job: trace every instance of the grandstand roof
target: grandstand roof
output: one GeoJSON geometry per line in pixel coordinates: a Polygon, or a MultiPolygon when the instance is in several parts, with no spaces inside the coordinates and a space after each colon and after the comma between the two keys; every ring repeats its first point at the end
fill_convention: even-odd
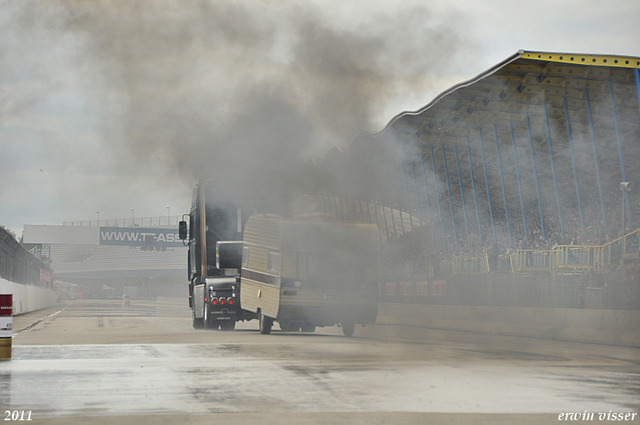
{"type": "Polygon", "coordinates": [[[556,199],[576,199],[580,190],[582,196],[597,196],[598,186],[604,191],[617,190],[622,179],[640,185],[640,118],[638,73],[640,58],[606,55],[534,52],[522,50],[478,76],[448,89],[418,111],[399,113],[382,131],[373,135],[361,135],[344,153],[334,150],[327,155],[323,167],[333,171],[345,165],[353,169],[355,157],[363,157],[363,152],[378,150],[387,154],[385,159],[377,156],[380,166],[392,161],[386,178],[394,184],[381,184],[375,199],[415,214],[426,208],[425,185],[430,198],[435,197],[434,168],[438,183],[440,199],[447,208],[450,191],[454,210],[460,209],[461,200],[460,181],[467,204],[473,203],[470,161],[477,194],[479,209],[488,209],[484,164],[493,209],[504,208],[503,190],[510,209],[518,207],[520,194],[527,200],[537,200],[537,192],[541,192],[541,203],[556,206],[556,199]],[[402,153],[394,158],[378,146],[390,144],[401,147],[402,153]]]}

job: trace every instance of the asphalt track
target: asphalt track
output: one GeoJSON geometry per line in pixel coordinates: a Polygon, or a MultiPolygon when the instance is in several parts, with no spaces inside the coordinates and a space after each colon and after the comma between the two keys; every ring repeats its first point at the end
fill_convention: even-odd
{"type": "Polygon", "coordinates": [[[640,349],[393,326],[372,325],[357,329],[353,338],[345,338],[339,328],[320,328],[313,334],[279,332],[277,325],[271,335],[260,335],[255,322],[241,323],[234,332],[192,330],[189,310],[184,300],[162,299],[155,301],[132,300],[127,307],[122,301],[76,300],[37,312],[15,317],[12,360],[0,363],[0,403],[8,424],[13,412],[29,412],[32,424],[222,424],[420,424],[425,423],[470,424],[556,424],[561,413],[583,414],[581,422],[614,422],[597,418],[599,413],[625,413],[631,423],[639,423],[640,399],[640,349]],[[594,420],[584,420],[584,414],[594,413],[594,420]]]}

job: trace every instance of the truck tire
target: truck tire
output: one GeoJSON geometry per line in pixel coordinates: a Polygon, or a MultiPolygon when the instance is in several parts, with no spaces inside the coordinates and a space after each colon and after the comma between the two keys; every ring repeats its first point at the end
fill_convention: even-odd
{"type": "Polygon", "coordinates": [[[195,311],[196,310],[192,309],[192,324],[194,329],[202,329],[204,324],[204,323],[203,319],[199,319],[195,317],[195,311]]]}
{"type": "Polygon", "coordinates": [[[259,325],[260,333],[263,334],[270,334],[272,329],[273,321],[273,319],[269,317],[264,316],[261,312],[260,314],[259,319],[259,325]]]}
{"type": "Polygon", "coordinates": [[[342,326],[343,332],[346,337],[351,337],[353,334],[355,330],[355,324],[351,322],[346,322],[348,323],[342,323],[342,326]]]}

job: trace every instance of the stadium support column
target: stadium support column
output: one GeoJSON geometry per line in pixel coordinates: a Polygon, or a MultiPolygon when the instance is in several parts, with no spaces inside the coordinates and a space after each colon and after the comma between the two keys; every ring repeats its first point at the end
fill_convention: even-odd
{"type": "Polygon", "coordinates": [[[340,213],[342,221],[346,221],[345,217],[343,204],[342,200],[342,196],[339,197],[340,205],[340,213]]]}
{"type": "Polygon", "coordinates": [[[525,240],[528,245],[529,242],[528,233],[526,221],[526,217],[522,191],[521,180],[520,178],[518,161],[514,130],[512,121],[509,121],[512,142],[514,157],[514,161],[517,180],[518,186],[520,203],[523,222],[523,227],[525,235],[525,240]]]}
{"type": "MultiPolygon", "coordinates": [[[[397,198],[396,200],[397,202],[400,219],[400,223],[402,232],[402,235],[405,235],[404,222],[401,206],[400,197],[400,196],[396,189],[397,198]]],[[[397,170],[394,164],[393,168],[394,176],[395,181],[397,182],[397,170]]],[[[392,209],[392,213],[393,215],[393,211],[392,209]]]]}
{"type": "Polygon", "coordinates": [[[343,216],[343,220],[346,222],[350,221],[350,213],[349,209],[348,200],[346,197],[341,197],[340,200],[340,205],[342,210],[343,216]],[[343,199],[346,203],[346,207],[344,206],[343,199]]]}
{"type": "Polygon", "coordinates": [[[601,210],[603,224],[605,229],[605,233],[608,241],[609,237],[608,223],[605,211],[605,206],[603,196],[600,174],[599,169],[599,163],[596,144],[592,113],[591,108],[589,94],[588,90],[585,90],[585,98],[591,138],[594,160],[597,181],[601,210]]]}
{"type": "Polygon", "coordinates": [[[552,176],[554,184],[555,196],[561,233],[563,240],[565,237],[564,228],[563,224],[559,194],[557,180],[555,171],[555,167],[553,153],[551,136],[547,105],[545,102],[544,106],[546,130],[550,159],[550,163],[552,172],[552,176]]]}
{"type": "MultiPolygon", "coordinates": [[[[385,229],[387,240],[389,240],[389,231],[387,219],[386,214],[386,206],[383,204],[382,206],[383,218],[385,225],[385,229]]],[[[377,212],[377,205],[376,208],[376,217],[378,213],[377,212]]]]}
{"type": "MultiPolygon", "coordinates": [[[[356,200],[354,199],[352,199],[353,209],[353,222],[357,223],[358,221],[358,213],[356,205],[356,200]]],[[[349,211],[351,211],[351,209],[349,206],[349,198],[347,198],[347,204],[349,208],[349,211]]]]}
{"type": "Polygon", "coordinates": [[[481,152],[482,157],[484,174],[488,201],[488,205],[492,227],[493,237],[494,242],[497,243],[497,237],[495,228],[495,224],[492,210],[492,206],[490,194],[490,190],[489,186],[488,177],[484,147],[483,141],[482,128],[479,129],[481,152]]]}
{"type": "Polygon", "coordinates": [[[472,164],[470,146],[469,138],[467,135],[466,139],[468,159],[470,172],[470,177],[474,199],[475,210],[476,214],[479,236],[481,248],[484,248],[482,228],[480,219],[477,199],[477,195],[475,186],[473,169],[472,164]]]}
{"type": "Polygon", "coordinates": [[[413,223],[412,214],[412,210],[410,204],[408,190],[408,186],[406,176],[406,166],[403,161],[402,168],[402,175],[404,182],[405,193],[405,197],[407,205],[407,211],[409,214],[410,225],[410,229],[412,232],[414,226],[413,223]]]}
{"type": "MultiPolygon", "coordinates": [[[[355,200],[352,201],[353,205],[353,222],[357,222],[358,221],[355,200]]],[[[349,218],[351,219],[352,214],[351,213],[351,208],[349,204],[349,199],[350,198],[346,197],[345,198],[347,205],[347,209],[349,213],[349,218]]]]}
{"type": "Polygon", "coordinates": [[[638,99],[639,109],[639,114],[640,112],[640,77],[638,69],[634,69],[634,73],[635,77],[636,87],[638,99]]]}
{"type": "Polygon", "coordinates": [[[452,199],[449,179],[448,172],[447,160],[446,156],[445,145],[442,145],[443,158],[444,164],[444,168],[446,180],[448,195],[451,214],[453,234],[455,243],[456,253],[457,254],[459,253],[459,249],[457,237],[457,233],[455,223],[455,219],[453,207],[452,203],[452,199]]]}
{"type": "Polygon", "coordinates": [[[426,169],[424,161],[424,157],[422,155],[421,159],[421,163],[422,167],[424,184],[425,188],[425,197],[427,212],[427,220],[430,224],[431,220],[431,213],[429,201],[428,196],[428,188],[426,174],[426,169]]]}
{"type": "Polygon", "coordinates": [[[574,178],[574,182],[576,190],[577,201],[579,213],[580,223],[581,229],[584,233],[585,227],[583,211],[581,201],[580,191],[577,173],[572,134],[567,100],[566,97],[563,97],[563,102],[566,121],[567,131],[571,158],[572,162],[572,166],[574,178]]]}
{"type": "MultiPolygon", "coordinates": [[[[365,224],[364,210],[362,206],[362,200],[358,199],[357,201],[357,205],[360,211],[360,216],[363,224],[364,222],[365,224]]],[[[356,214],[356,221],[357,219],[357,212],[356,214]]],[[[357,200],[354,200],[354,205],[356,201],[357,200]]],[[[355,209],[355,206],[354,207],[355,209]]]]}
{"type": "Polygon", "coordinates": [[[414,184],[416,198],[417,206],[418,213],[420,221],[420,226],[422,226],[423,218],[420,202],[418,190],[418,185],[416,172],[415,167],[415,162],[412,161],[411,165],[412,167],[413,180],[414,184]]]}
{"type": "Polygon", "coordinates": [[[471,248],[472,250],[470,239],[466,208],[461,173],[459,161],[459,156],[457,146],[457,144],[454,144],[455,157],[459,184],[463,211],[464,222],[465,226],[466,236],[468,247],[471,252],[471,248]]]}
{"type": "Polygon", "coordinates": [[[496,152],[499,171],[502,190],[502,193],[506,219],[509,238],[510,246],[513,247],[513,239],[510,224],[510,219],[509,217],[507,200],[506,196],[505,187],[501,162],[499,143],[497,127],[494,123],[494,133],[496,145],[496,152]]]}
{"type": "Polygon", "coordinates": [[[527,111],[525,114],[528,133],[529,142],[531,151],[532,159],[532,164],[537,195],[539,214],[543,239],[546,243],[546,232],[544,222],[544,218],[542,210],[541,199],[538,178],[534,151],[532,134],[530,122],[529,114],[527,111]]]}
{"type": "Polygon", "coordinates": [[[443,240],[443,248],[446,253],[447,250],[446,235],[445,233],[443,221],[442,211],[440,198],[438,184],[437,174],[435,165],[434,147],[430,147],[431,154],[432,166],[434,177],[434,184],[436,191],[436,195],[438,203],[438,207],[440,219],[441,228],[443,240]]]}
{"type": "MultiPolygon", "coordinates": [[[[380,228],[380,224],[378,214],[378,207],[377,203],[373,202],[372,204],[375,209],[375,216],[376,224],[378,228],[379,230],[380,228]]],[[[368,207],[369,209],[369,205],[368,203],[368,207]]],[[[388,239],[388,234],[387,237],[388,239]]]]}
{"type": "Polygon", "coordinates": [[[393,233],[397,238],[398,234],[395,223],[395,219],[393,211],[393,205],[392,203],[390,207],[391,221],[393,229],[393,233]]]}
{"type": "Polygon", "coordinates": [[[640,114],[640,77],[638,69],[636,69],[638,68],[634,69],[634,73],[636,85],[636,89],[638,98],[638,104],[639,108],[638,110],[640,114]]]}
{"type": "MultiPolygon", "coordinates": [[[[622,182],[627,182],[625,174],[622,147],[616,107],[615,100],[613,84],[612,80],[607,81],[609,84],[611,101],[612,105],[612,112],[614,123],[614,127],[616,136],[617,146],[619,156],[621,176],[622,182]]],[[[631,209],[629,199],[629,191],[624,191],[625,202],[627,211],[627,222],[630,227],[631,225],[631,209]]],[[[622,223],[623,235],[624,233],[624,223],[622,223]]]]}

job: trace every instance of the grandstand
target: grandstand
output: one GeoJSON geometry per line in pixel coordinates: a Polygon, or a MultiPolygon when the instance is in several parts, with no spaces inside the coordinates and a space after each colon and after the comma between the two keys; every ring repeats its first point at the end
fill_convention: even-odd
{"type": "Polygon", "coordinates": [[[574,275],[572,283],[582,294],[566,306],[584,305],[584,288],[620,287],[621,293],[628,290],[620,281],[633,286],[625,306],[640,306],[640,276],[638,269],[638,230],[639,197],[633,187],[640,182],[640,78],[640,57],[520,51],[481,74],[446,91],[418,111],[400,113],[379,134],[361,134],[347,150],[333,149],[318,168],[333,177],[339,190],[325,193],[318,205],[345,220],[375,222],[403,265],[388,275],[398,286],[392,294],[399,294],[403,283],[412,286],[407,295],[416,295],[417,282],[436,280],[431,255],[441,260],[441,272],[454,276],[449,283],[471,273],[486,291],[496,280],[482,275],[501,273],[534,276],[540,285],[574,275]],[[411,234],[426,226],[429,243],[421,255],[407,246],[416,242],[411,234]]]}
{"type": "Polygon", "coordinates": [[[159,295],[184,296],[184,282],[186,278],[187,249],[178,238],[177,217],[174,224],[169,224],[166,216],[163,225],[159,219],[149,218],[137,218],[135,222],[128,223],[124,220],[110,220],[87,222],[69,222],[62,226],[24,225],[24,243],[41,257],[48,259],[58,285],[73,289],[70,295],[87,298],[119,298],[126,294],[131,297],[153,297],[159,295]]]}

